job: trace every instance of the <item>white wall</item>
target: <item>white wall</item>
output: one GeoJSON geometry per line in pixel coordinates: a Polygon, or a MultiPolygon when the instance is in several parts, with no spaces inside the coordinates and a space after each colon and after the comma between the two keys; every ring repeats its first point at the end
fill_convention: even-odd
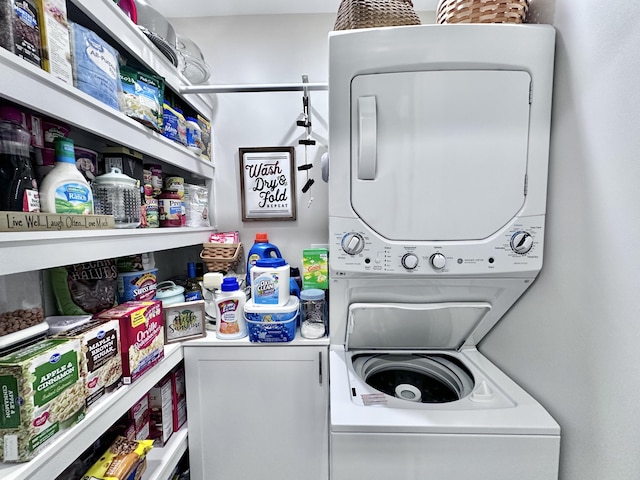
{"type": "MultiPolygon", "coordinates": [[[[550,168],[545,264],[539,278],[482,344],[481,349],[548,408],[562,427],[561,480],[635,480],[640,478],[640,429],[636,416],[640,383],[640,349],[635,348],[640,331],[640,251],[635,244],[640,235],[640,87],[640,3],[629,1],[605,2],[593,0],[531,0],[532,16],[536,22],[553,24],[558,31],[550,168]]],[[[295,144],[303,129],[293,126],[302,106],[300,93],[218,94],[214,126],[218,223],[221,229],[240,229],[244,243],[251,243],[254,232],[265,230],[293,265],[307,244],[327,241],[326,185],[319,180],[319,155],[326,150],[321,146],[310,150],[316,182],[312,189],[313,203],[307,208],[308,196],[298,195],[298,222],[241,223],[237,147],[295,144]]],[[[291,15],[278,16],[172,19],[177,30],[198,42],[213,70],[212,84],[297,82],[306,73],[312,82],[325,82],[327,77],[327,32],[333,27],[334,15],[291,15]]],[[[311,92],[312,105],[317,113],[313,129],[326,139],[327,93],[311,92]]],[[[297,147],[299,160],[304,149],[297,147]]],[[[300,174],[297,185],[304,183],[300,174]]]]}
{"type": "Polygon", "coordinates": [[[545,257],[544,268],[534,285],[494,330],[481,348],[546,406],[562,427],[561,458],[561,480],[628,480],[640,478],[638,395],[640,391],[640,350],[637,346],[640,335],[640,253],[636,241],[640,234],[640,30],[637,23],[640,18],[640,3],[629,1],[604,2],[595,0],[532,0],[532,12],[537,22],[553,24],[557,29],[557,39],[545,257]]]}

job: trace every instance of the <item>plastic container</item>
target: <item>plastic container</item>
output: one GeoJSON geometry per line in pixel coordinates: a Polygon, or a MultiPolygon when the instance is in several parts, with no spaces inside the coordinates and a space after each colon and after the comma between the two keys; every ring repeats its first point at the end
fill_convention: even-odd
{"type": "Polygon", "coordinates": [[[217,319],[216,326],[216,337],[220,339],[237,339],[247,336],[247,325],[244,316],[244,312],[246,301],[246,294],[240,288],[236,277],[228,277],[223,279],[221,286],[221,291],[217,294],[215,299],[217,319]]]}
{"type": "Polygon", "coordinates": [[[255,265],[251,269],[250,273],[251,279],[251,293],[253,301],[256,305],[283,306],[288,302],[290,295],[290,267],[283,258],[262,258],[257,260],[255,265]]]}
{"type": "Polygon", "coordinates": [[[185,302],[184,287],[176,285],[173,281],[165,281],[157,284],[156,293],[156,299],[162,301],[163,307],[177,303],[185,302]]]}
{"type": "Polygon", "coordinates": [[[35,179],[30,157],[31,135],[27,129],[22,126],[22,114],[18,109],[3,105],[0,109],[0,211],[39,212],[41,207],[38,192],[38,187],[35,179]]]}
{"type": "Polygon", "coordinates": [[[117,288],[118,302],[123,303],[127,301],[145,301],[152,300],[156,297],[157,283],[157,269],[150,269],[143,271],[126,272],[118,274],[117,279],[117,288]]]}
{"type": "Polygon", "coordinates": [[[300,301],[301,323],[300,330],[301,334],[304,338],[313,339],[324,337],[327,332],[326,312],[325,301],[325,294],[324,290],[318,289],[305,289],[300,292],[300,301]]]}
{"type": "Polygon", "coordinates": [[[164,191],[158,198],[159,223],[161,227],[179,227],[183,226],[183,202],[178,193],[174,191],[164,191]]]}
{"type": "Polygon", "coordinates": [[[297,297],[292,296],[287,303],[283,306],[266,307],[255,304],[252,299],[248,300],[245,306],[245,319],[247,323],[249,338],[251,342],[265,343],[286,342],[292,341],[295,337],[299,314],[299,302],[297,297]]]}
{"type": "Polygon", "coordinates": [[[93,186],[94,202],[94,210],[96,214],[109,215],[114,215],[115,228],[135,228],[139,226],[141,222],[141,208],[140,191],[136,180],[128,176],[123,174],[119,168],[112,167],[110,172],[97,177],[93,186]]]}
{"type": "Polygon", "coordinates": [[[90,322],[92,318],[91,313],[86,315],[50,316],[46,317],[45,320],[49,327],[48,331],[48,335],[55,335],[75,328],[90,322]]]}
{"type": "Polygon", "coordinates": [[[269,243],[269,241],[267,233],[260,232],[256,233],[254,243],[248,253],[246,272],[246,282],[247,286],[251,285],[250,269],[255,264],[258,259],[273,258],[283,258],[278,247],[273,244],[269,243]]]}
{"type": "Polygon", "coordinates": [[[58,137],[55,141],[56,164],[49,174],[43,179],[40,190],[41,211],[48,213],[81,214],[94,214],[93,193],[86,179],[76,167],[73,140],[58,137]]]}
{"type": "Polygon", "coordinates": [[[186,117],[186,125],[187,147],[195,153],[199,155],[202,153],[202,132],[200,127],[196,118],[192,117],[186,117]]]}
{"type": "Polygon", "coordinates": [[[218,272],[204,273],[202,283],[201,281],[203,299],[205,303],[206,329],[215,331],[216,319],[216,310],[215,295],[220,289],[223,279],[223,274],[218,272]]]}

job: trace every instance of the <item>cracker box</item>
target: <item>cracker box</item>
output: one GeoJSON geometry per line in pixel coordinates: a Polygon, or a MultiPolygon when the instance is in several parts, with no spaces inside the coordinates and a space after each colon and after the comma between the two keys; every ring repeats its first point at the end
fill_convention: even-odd
{"type": "Polygon", "coordinates": [[[86,389],[86,405],[87,409],[105,394],[116,389],[121,384],[122,374],[122,360],[120,350],[119,322],[115,320],[95,320],[56,335],[56,338],[73,338],[80,341],[81,353],[79,360],[80,366],[80,373],[84,381],[86,389]]]}
{"type": "Polygon", "coordinates": [[[184,367],[180,366],[173,369],[170,375],[172,387],[173,407],[173,428],[174,432],[180,429],[180,428],[186,421],[187,416],[186,401],[186,395],[185,372],[184,367]]]}
{"type": "Polygon", "coordinates": [[[164,356],[164,341],[162,305],[160,300],[153,300],[149,301],[130,301],[100,313],[96,317],[100,319],[118,320],[120,329],[123,383],[130,384],[159,362],[164,356]]]}
{"type": "Polygon", "coordinates": [[[80,343],[77,339],[45,339],[0,358],[0,450],[0,459],[5,462],[23,462],[31,459],[61,431],[73,425],[85,416],[84,386],[79,369],[80,343]]]}

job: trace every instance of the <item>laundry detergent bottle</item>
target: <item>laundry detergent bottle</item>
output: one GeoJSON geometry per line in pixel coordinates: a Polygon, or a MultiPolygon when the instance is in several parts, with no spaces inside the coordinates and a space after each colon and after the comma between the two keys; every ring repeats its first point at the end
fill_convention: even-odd
{"type": "Polygon", "coordinates": [[[251,286],[251,280],[250,271],[251,267],[255,265],[258,259],[275,258],[283,258],[278,247],[270,243],[268,237],[267,233],[260,232],[256,234],[254,243],[249,251],[247,260],[246,275],[246,285],[247,287],[251,286]]]}
{"type": "Polygon", "coordinates": [[[236,277],[228,277],[223,279],[220,290],[216,295],[215,299],[217,320],[216,325],[216,337],[220,339],[237,339],[247,336],[247,327],[244,315],[244,309],[246,301],[246,294],[240,288],[236,277]]]}

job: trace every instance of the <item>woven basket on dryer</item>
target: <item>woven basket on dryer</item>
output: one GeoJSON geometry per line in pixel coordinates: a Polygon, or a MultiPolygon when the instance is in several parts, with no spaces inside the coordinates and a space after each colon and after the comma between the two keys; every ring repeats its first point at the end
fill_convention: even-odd
{"type": "Polygon", "coordinates": [[[200,253],[200,257],[207,266],[209,272],[227,272],[235,267],[242,256],[242,243],[234,244],[204,243],[202,252],[200,253]]]}
{"type": "Polygon", "coordinates": [[[339,6],[336,21],[334,26],[334,30],[342,30],[407,25],[420,25],[420,19],[414,10],[412,0],[342,0],[339,6]]]}
{"type": "Polygon", "coordinates": [[[452,23],[524,23],[529,4],[529,0],[440,0],[437,9],[437,23],[441,24],[452,23]]]}

